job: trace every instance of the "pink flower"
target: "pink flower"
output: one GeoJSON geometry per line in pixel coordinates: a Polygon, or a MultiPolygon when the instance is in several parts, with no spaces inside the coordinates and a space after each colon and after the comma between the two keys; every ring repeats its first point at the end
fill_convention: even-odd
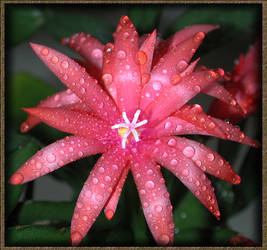
{"type": "Polygon", "coordinates": [[[245,56],[242,53],[239,57],[239,60],[237,64],[234,68],[232,72],[224,76],[224,86],[235,99],[242,109],[243,113],[238,112],[226,103],[219,100],[215,100],[211,105],[209,113],[211,115],[221,119],[228,119],[232,123],[238,123],[246,116],[251,114],[258,108],[260,100],[261,91],[260,68],[260,42],[258,39],[249,50],[245,56]]]}
{"type": "MultiPolygon", "coordinates": [[[[57,169],[70,162],[98,153],[103,153],[86,181],[78,199],[71,224],[71,241],[73,245],[78,245],[89,230],[103,208],[108,219],[113,217],[127,174],[131,171],[138,190],[143,209],[148,225],[155,240],[160,245],[172,245],[174,238],[174,226],[172,212],[172,207],[162,174],[160,164],[166,168],[179,178],[210,212],[219,219],[220,214],[213,187],[204,172],[238,185],[241,179],[224,159],[215,152],[200,143],[174,135],[193,134],[202,134],[240,142],[254,147],[259,146],[257,142],[248,138],[237,128],[221,120],[213,118],[204,113],[200,105],[187,105],[188,101],[201,92],[216,96],[217,92],[212,89],[214,83],[215,89],[220,89],[215,83],[217,78],[222,77],[224,73],[222,69],[193,72],[198,60],[188,64],[207,32],[218,27],[213,25],[195,25],[178,32],[167,41],[156,41],[156,30],[144,38],[140,45],[139,38],[134,26],[127,16],[123,16],[114,35],[114,45],[109,43],[104,46],[92,36],[80,33],[63,40],[63,43],[75,49],[86,61],[76,61],[52,49],[41,45],[31,44],[34,51],[58,78],[66,85],[68,89],[49,97],[34,108],[23,108],[29,115],[20,130],[26,132],[41,121],[62,131],[73,134],[46,147],[35,154],[11,177],[10,183],[16,185],[30,181],[57,169]]],[[[230,103],[233,100],[221,94],[221,98],[230,103]]]]}

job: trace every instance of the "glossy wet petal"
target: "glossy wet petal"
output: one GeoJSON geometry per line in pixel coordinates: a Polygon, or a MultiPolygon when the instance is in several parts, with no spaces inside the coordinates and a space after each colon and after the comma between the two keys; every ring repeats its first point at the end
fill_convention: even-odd
{"type": "Polygon", "coordinates": [[[9,183],[16,185],[24,183],[33,180],[49,173],[69,163],[77,160],[84,157],[103,152],[106,150],[104,145],[96,140],[75,136],[71,136],[63,139],[59,140],[48,146],[39,151],[21,166],[10,178],[9,183]]]}
{"type": "Polygon", "coordinates": [[[115,187],[120,177],[123,170],[127,163],[127,157],[123,157],[119,150],[114,148],[102,155],[94,167],[85,183],[77,201],[72,220],[71,225],[71,239],[72,245],[78,245],[84,236],[85,236],[103,208],[115,187]]]}

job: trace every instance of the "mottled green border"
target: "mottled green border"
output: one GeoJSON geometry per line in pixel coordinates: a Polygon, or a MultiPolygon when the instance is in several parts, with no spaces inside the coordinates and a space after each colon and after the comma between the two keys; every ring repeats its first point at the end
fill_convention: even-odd
{"type": "MultiPolygon", "coordinates": [[[[39,249],[75,249],[75,247],[5,247],[4,244],[5,239],[4,208],[4,168],[5,164],[4,153],[4,141],[5,129],[4,125],[5,109],[4,105],[5,99],[5,90],[4,86],[5,80],[5,49],[4,45],[5,23],[5,7],[7,4],[26,3],[58,3],[121,3],[119,4],[128,3],[166,3],[170,4],[177,3],[183,3],[190,4],[194,3],[211,4],[217,3],[232,4],[260,4],[262,7],[262,25],[263,29],[262,34],[262,67],[263,97],[262,106],[263,113],[262,117],[263,121],[262,141],[263,159],[263,169],[262,173],[263,175],[262,196],[263,213],[262,220],[262,247],[210,247],[210,249],[216,249],[220,250],[225,249],[238,249],[242,250],[247,249],[267,249],[267,175],[267,151],[266,144],[267,132],[265,128],[267,128],[267,56],[266,52],[267,48],[267,4],[264,0],[258,1],[216,1],[218,0],[210,1],[160,1],[106,1],[102,0],[96,1],[84,1],[80,0],[76,1],[72,0],[50,0],[40,1],[29,0],[23,1],[1,0],[1,74],[1,148],[1,203],[1,234],[0,243],[1,241],[0,249],[30,249],[34,250],[39,249]]],[[[79,247],[79,249],[158,249],[164,249],[167,247],[99,247],[79,247]]],[[[204,249],[207,247],[169,247],[166,249],[186,249],[188,250],[193,249],[204,249]]]]}

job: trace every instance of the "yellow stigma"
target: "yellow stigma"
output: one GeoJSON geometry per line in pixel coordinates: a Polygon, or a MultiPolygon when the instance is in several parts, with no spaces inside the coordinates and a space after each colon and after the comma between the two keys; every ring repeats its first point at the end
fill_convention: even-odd
{"type": "Polygon", "coordinates": [[[126,128],[122,127],[124,128],[120,128],[119,127],[118,132],[123,139],[124,135],[128,130],[128,128],[126,128]]]}

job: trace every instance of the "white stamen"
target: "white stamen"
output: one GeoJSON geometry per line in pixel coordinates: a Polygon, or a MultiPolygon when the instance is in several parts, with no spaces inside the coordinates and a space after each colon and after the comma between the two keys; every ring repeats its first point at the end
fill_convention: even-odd
{"type": "Polygon", "coordinates": [[[125,149],[128,136],[132,133],[135,140],[137,142],[139,141],[139,137],[138,133],[136,129],[137,128],[147,123],[148,121],[146,120],[136,123],[138,120],[141,110],[137,110],[132,121],[133,122],[130,122],[125,112],[122,112],[122,116],[125,122],[125,123],[116,124],[111,127],[111,129],[126,128],[127,130],[124,134],[122,140],[122,148],[125,149]]]}

